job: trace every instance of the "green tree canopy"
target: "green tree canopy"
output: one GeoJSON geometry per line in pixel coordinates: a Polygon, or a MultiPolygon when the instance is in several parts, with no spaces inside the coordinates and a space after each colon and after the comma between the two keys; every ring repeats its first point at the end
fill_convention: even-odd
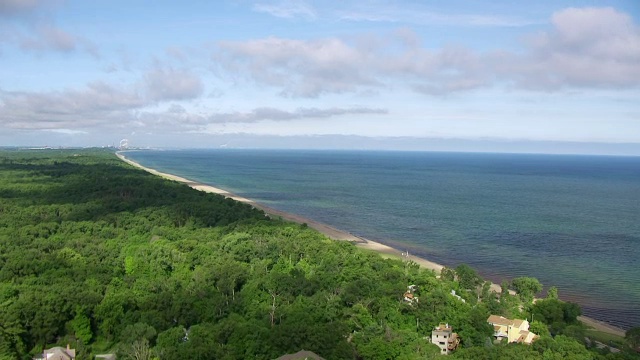
{"type": "Polygon", "coordinates": [[[527,302],[531,302],[536,294],[542,291],[543,286],[536,278],[530,277],[519,277],[512,280],[511,283],[512,288],[516,291],[523,301],[527,302]]]}
{"type": "Polygon", "coordinates": [[[455,268],[456,277],[461,287],[465,289],[472,290],[481,284],[482,284],[482,280],[474,269],[469,266],[465,264],[461,264],[455,268]]]}
{"type": "MultiPolygon", "coordinates": [[[[433,271],[357,249],[352,243],[332,241],[313,229],[273,218],[250,205],[192,189],[186,185],[157,177],[123,163],[107,150],[0,151],[0,359],[25,359],[47,347],[71,343],[79,352],[78,360],[99,352],[116,352],[124,358],[147,359],[271,359],[303,349],[313,351],[327,359],[411,359],[432,358],[439,350],[427,340],[438,323],[447,321],[462,338],[461,358],[527,358],[541,355],[551,347],[573,349],[553,342],[543,342],[537,348],[520,346],[491,346],[492,327],[485,322],[490,313],[520,315],[521,301],[507,292],[498,296],[467,264],[443,272],[440,280],[433,271]],[[414,301],[405,299],[410,284],[414,301]],[[462,299],[450,294],[457,289],[462,299]]],[[[578,334],[574,325],[580,307],[549,298],[532,305],[535,320],[549,324],[554,334],[563,329],[578,334]]],[[[536,294],[536,287],[520,286],[536,294]]]]}
{"type": "Polygon", "coordinates": [[[632,349],[636,350],[640,350],[640,327],[635,327],[626,331],[625,335],[625,339],[627,343],[632,349]]]}

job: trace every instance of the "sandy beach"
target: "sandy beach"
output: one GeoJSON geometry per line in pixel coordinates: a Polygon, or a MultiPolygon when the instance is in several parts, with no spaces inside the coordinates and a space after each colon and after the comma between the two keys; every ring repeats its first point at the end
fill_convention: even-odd
{"type": "Polygon", "coordinates": [[[258,203],[250,199],[245,198],[216,187],[199,183],[174,175],[160,172],[154,169],[148,168],[128,159],[120,153],[115,154],[124,161],[134,166],[161,177],[186,184],[197,190],[212,193],[219,194],[238,201],[250,204],[256,208],[263,210],[272,217],[279,217],[285,220],[302,224],[304,223],[334,240],[342,240],[354,242],[358,247],[374,251],[383,254],[398,257],[402,257],[414,261],[422,267],[439,272],[444,266],[416,256],[410,255],[407,256],[401,251],[383,244],[351,234],[322,223],[297,215],[274,209],[258,203]]]}
{"type": "MultiPolygon", "coordinates": [[[[246,198],[238,196],[225,190],[197,182],[174,175],[157,171],[157,170],[145,167],[125,157],[120,151],[115,154],[122,160],[133,166],[144,170],[155,175],[171,180],[183,183],[197,190],[212,193],[219,194],[238,201],[250,204],[256,208],[260,209],[272,217],[279,217],[285,220],[295,222],[300,224],[304,223],[332,239],[337,240],[351,241],[358,247],[368,250],[374,251],[384,255],[411,260],[415,262],[424,268],[433,270],[438,274],[444,267],[444,266],[420,257],[405,254],[401,251],[381,243],[366,239],[307,218],[268,207],[246,198]]],[[[579,316],[579,320],[586,325],[600,331],[624,337],[625,331],[622,329],[594,319],[583,316],[579,316]]],[[[500,292],[502,287],[498,284],[492,283],[491,287],[493,291],[500,292]]]]}

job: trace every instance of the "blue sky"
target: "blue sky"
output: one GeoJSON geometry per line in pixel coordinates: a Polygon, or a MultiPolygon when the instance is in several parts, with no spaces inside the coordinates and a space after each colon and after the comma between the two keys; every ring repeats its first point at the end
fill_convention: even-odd
{"type": "Polygon", "coordinates": [[[636,1],[539,1],[527,3],[504,1],[305,1],[301,0],[243,1],[0,0],[0,145],[98,146],[116,144],[125,137],[132,145],[144,147],[348,147],[350,140],[360,148],[433,149],[433,144],[451,143],[449,150],[479,150],[504,150],[504,144],[524,144],[541,152],[563,152],[561,143],[573,143],[583,152],[610,144],[623,153],[640,153],[640,4],[636,1]]]}

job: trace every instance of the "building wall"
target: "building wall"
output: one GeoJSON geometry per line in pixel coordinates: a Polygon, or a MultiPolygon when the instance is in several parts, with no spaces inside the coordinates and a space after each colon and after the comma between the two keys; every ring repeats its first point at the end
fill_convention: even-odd
{"type": "Polygon", "coordinates": [[[451,336],[452,336],[452,332],[450,331],[439,331],[433,330],[432,333],[431,341],[432,343],[437,345],[441,350],[441,354],[447,354],[449,353],[448,348],[448,341],[451,336]]]}

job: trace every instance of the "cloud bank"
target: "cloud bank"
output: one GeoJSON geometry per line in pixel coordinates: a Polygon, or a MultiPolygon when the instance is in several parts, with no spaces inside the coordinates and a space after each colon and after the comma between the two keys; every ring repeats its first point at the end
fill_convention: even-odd
{"type": "Polygon", "coordinates": [[[530,89],[552,90],[573,87],[615,88],[622,87],[636,87],[640,85],[640,29],[627,14],[621,13],[612,8],[570,8],[555,13],[552,18],[553,29],[531,37],[528,43],[528,51],[522,57],[510,54],[507,58],[509,62],[506,68],[507,72],[502,75],[512,79],[519,86],[530,89]]]}
{"type": "Polygon", "coordinates": [[[636,87],[640,86],[640,29],[629,16],[612,8],[570,8],[552,14],[551,29],[528,37],[522,41],[523,49],[519,52],[502,51],[478,52],[458,45],[435,49],[424,48],[416,34],[406,29],[388,38],[379,38],[374,41],[348,41],[338,38],[326,38],[311,40],[299,40],[273,37],[247,41],[221,42],[213,58],[220,67],[229,72],[243,75],[252,81],[279,89],[281,95],[293,97],[317,97],[323,94],[353,92],[375,88],[390,88],[399,82],[419,92],[434,95],[442,95],[505,83],[510,83],[519,88],[549,91],[567,88],[603,88],[636,87]]]}
{"type": "Polygon", "coordinates": [[[40,54],[47,52],[60,52],[67,53],[79,50],[86,51],[94,57],[98,57],[98,48],[94,43],[81,36],[73,34],[58,27],[47,10],[57,5],[57,1],[51,0],[0,0],[0,50],[5,46],[16,46],[26,52],[33,52],[40,54]]]}
{"type": "MultiPolygon", "coordinates": [[[[223,112],[212,110],[196,112],[176,103],[172,103],[164,109],[154,109],[166,100],[182,99],[186,96],[190,97],[201,91],[199,86],[185,86],[181,88],[181,84],[191,84],[192,78],[187,81],[177,80],[177,90],[166,91],[158,90],[149,94],[136,91],[137,86],[130,86],[128,90],[121,90],[105,83],[91,83],[85,89],[56,92],[27,93],[23,92],[0,92],[0,126],[11,129],[30,130],[57,130],[69,132],[73,129],[143,129],[149,131],[172,132],[185,132],[203,130],[210,124],[245,123],[256,123],[264,121],[290,121],[306,119],[319,120],[346,115],[379,115],[388,113],[387,109],[361,107],[299,108],[295,110],[285,110],[272,107],[259,107],[247,112],[223,112]]],[[[164,85],[171,84],[172,76],[158,81],[164,85]]],[[[152,72],[155,77],[159,73],[152,72]]]]}
{"type": "Polygon", "coordinates": [[[320,119],[346,115],[379,115],[388,113],[387,109],[357,107],[351,108],[329,108],[325,109],[313,108],[300,108],[293,111],[289,111],[268,107],[261,107],[248,112],[239,112],[215,114],[210,117],[211,121],[217,123],[251,123],[268,120],[273,121],[286,121],[306,119],[320,119]]]}
{"type": "MultiPolygon", "coordinates": [[[[428,103],[483,89],[511,92],[546,94],[569,91],[608,90],[614,92],[640,88],[640,28],[629,15],[609,7],[566,8],[553,14],[546,28],[522,37],[517,50],[477,50],[463,45],[427,46],[427,40],[409,27],[392,31],[344,36],[331,36],[309,39],[278,36],[221,41],[201,47],[167,47],[161,58],[153,58],[152,65],[140,68],[132,66],[117,72],[123,77],[113,81],[100,80],[58,91],[0,91],[0,125],[3,129],[55,131],[62,134],[99,133],[104,130],[124,129],[163,134],[205,132],[216,125],[239,124],[236,129],[254,130],[253,124],[294,127],[293,122],[340,125],[343,119],[362,125],[368,119],[379,115],[384,126],[394,121],[404,121],[397,113],[402,104],[388,109],[374,102],[388,94],[407,93],[428,103]],[[214,99],[204,94],[215,92],[224,94],[214,99]],[[273,96],[257,97],[266,90],[273,96]],[[250,88],[250,96],[241,92],[250,88]]],[[[71,53],[80,50],[96,53],[89,42],[56,26],[53,20],[39,15],[52,2],[32,0],[0,0],[0,18],[5,26],[0,29],[0,46],[13,46],[25,52],[48,52],[71,53]]],[[[290,24],[294,18],[317,19],[318,11],[303,1],[259,2],[252,7],[252,11],[269,14],[290,24]]],[[[508,26],[501,18],[436,18],[432,21],[483,23],[508,26]]],[[[413,112],[411,116],[425,123],[430,115],[413,112]]],[[[445,121],[464,125],[451,111],[445,121]]],[[[394,21],[390,12],[388,19],[350,19],[361,21],[394,21]]],[[[429,108],[425,104],[419,111],[429,108]]]]}
{"type": "Polygon", "coordinates": [[[0,17],[7,17],[27,14],[35,11],[51,2],[47,0],[0,0],[0,17]]]}

